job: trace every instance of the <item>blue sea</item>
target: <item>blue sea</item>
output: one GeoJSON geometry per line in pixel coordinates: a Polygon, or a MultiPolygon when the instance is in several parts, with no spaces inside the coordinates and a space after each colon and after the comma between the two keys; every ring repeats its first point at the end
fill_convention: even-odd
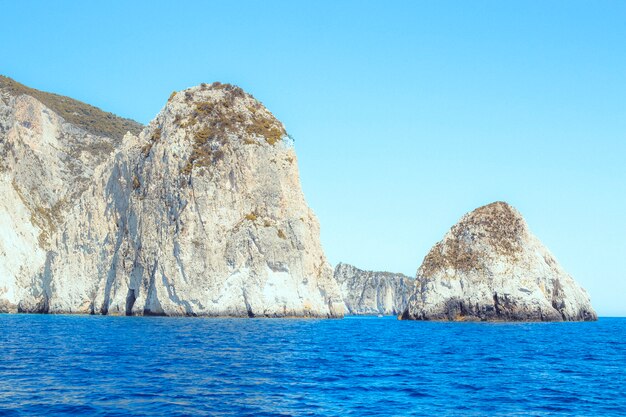
{"type": "Polygon", "coordinates": [[[0,415],[17,416],[126,416],[498,416],[556,415],[605,416],[626,415],[626,319],[603,318],[593,323],[526,323],[510,324],[406,322],[391,317],[347,318],[342,320],[224,319],[29,315],[0,315],[0,415]]]}

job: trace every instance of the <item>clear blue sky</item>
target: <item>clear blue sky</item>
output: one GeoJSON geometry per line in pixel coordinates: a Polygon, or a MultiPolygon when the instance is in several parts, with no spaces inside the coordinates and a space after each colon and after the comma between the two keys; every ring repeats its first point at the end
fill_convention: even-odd
{"type": "Polygon", "coordinates": [[[214,80],[238,84],[266,104],[295,137],[305,195],[321,221],[323,246],[331,263],[345,261],[363,268],[396,271],[413,275],[430,247],[467,211],[496,200],[506,200],[522,211],[531,227],[567,269],[589,292],[600,315],[626,315],[626,2],[620,1],[353,1],[125,2],[2,1],[0,33],[0,72],[34,88],[65,94],[145,123],[160,111],[171,91],[214,80]]]}

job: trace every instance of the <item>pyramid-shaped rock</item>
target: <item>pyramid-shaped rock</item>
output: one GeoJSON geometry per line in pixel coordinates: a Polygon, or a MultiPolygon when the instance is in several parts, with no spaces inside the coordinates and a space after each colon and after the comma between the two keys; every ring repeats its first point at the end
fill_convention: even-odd
{"type": "Polygon", "coordinates": [[[531,233],[524,219],[518,211],[504,202],[497,202],[479,208],[464,216],[429,252],[417,272],[416,283],[407,308],[401,316],[402,319],[430,320],[559,321],[583,321],[596,320],[597,316],[591,305],[588,294],[566,273],[546,247],[531,233]]]}

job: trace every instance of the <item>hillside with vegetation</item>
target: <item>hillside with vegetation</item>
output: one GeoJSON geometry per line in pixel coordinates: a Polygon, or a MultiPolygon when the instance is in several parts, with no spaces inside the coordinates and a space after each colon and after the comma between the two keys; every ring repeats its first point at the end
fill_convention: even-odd
{"type": "Polygon", "coordinates": [[[8,77],[0,75],[0,90],[3,90],[13,95],[20,95],[25,94],[35,98],[62,117],[68,122],[85,130],[90,133],[100,136],[107,136],[119,142],[128,131],[136,135],[143,129],[143,125],[133,120],[117,116],[112,113],[104,111],[96,107],[62,95],[40,91],[26,86],[8,77]]]}

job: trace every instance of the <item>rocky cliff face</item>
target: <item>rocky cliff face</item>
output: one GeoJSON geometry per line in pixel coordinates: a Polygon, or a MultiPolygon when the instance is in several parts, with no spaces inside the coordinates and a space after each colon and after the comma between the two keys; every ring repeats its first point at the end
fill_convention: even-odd
{"type": "Polygon", "coordinates": [[[401,318],[423,320],[486,320],[531,321],[596,320],[597,316],[590,303],[589,296],[561,267],[553,256],[529,230],[526,223],[518,211],[504,202],[497,202],[477,209],[463,217],[427,255],[418,271],[414,291],[401,318]]]}
{"type": "Polygon", "coordinates": [[[0,203],[0,309],[25,312],[231,316],[295,316],[338,317],[344,314],[341,296],[319,242],[319,225],[301,192],[295,152],[282,124],[255,99],[236,87],[217,83],[195,87],[172,95],[161,113],[138,135],[129,133],[121,140],[91,133],[69,122],[31,96],[4,91],[0,111],[0,138],[4,156],[0,188],[10,196],[0,203]]]}
{"type": "Polygon", "coordinates": [[[340,287],[347,313],[355,315],[397,315],[405,310],[409,296],[414,286],[413,280],[402,274],[395,274],[387,272],[364,271],[351,265],[340,263],[335,267],[334,276],[340,287]]]}

